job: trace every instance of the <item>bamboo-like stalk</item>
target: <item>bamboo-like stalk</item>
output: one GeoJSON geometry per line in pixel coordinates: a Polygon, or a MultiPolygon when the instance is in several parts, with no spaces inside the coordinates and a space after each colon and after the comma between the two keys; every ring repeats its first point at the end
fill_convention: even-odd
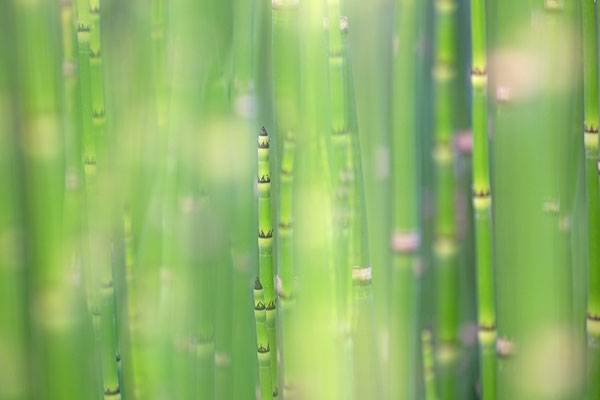
{"type": "Polygon", "coordinates": [[[496,351],[495,290],[493,278],[493,247],[491,209],[492,199],[490,181],[487,131],[487,76],[485,0],[471,0],[471,27],[472,61],[471,73],[472,93],[473,163],[473,205],[475,217],[476,266],[477,278],[478,336],[480,351],[481,379],[481,387],[482,399],[496,399],[496,351]]]}
{"type": "MultiPolygon", "coordinates": [[[[363,182],[363,173],[355,97],[349,43],[346,35],[342,36],[345,49],[346,69],[345,85],[348,96],[347,109],[349,133],[348,140],[348,170],[346,176],[348,180],[349,234],[349,265],[351,269],[352,289],[352,306],[351,316],[353,348],[352,350],[355,393],[356,398],[363,398],[371,396],[380,397],[381,389],[381,373],[378,362],[379,348],[377,339],[374,310],[368,235],[367,212],[365,200],[365,186],[363,182]]],[[[346,19],[344,30],[349,30],[346,19]]]]}
{"type": "Polygon", "coordinates": [[[62,215],[65,181],[64,158],[60,109],[60,36],[58,3],[42,1],[23,2],[11,1],[16,41],[15,52],[19,74],[17,106],[21,120],[19,138],[19,156],[22,160],[23,208],[25,219],[25,230],[29,285],[30,347],[30,368],[32,380],[37,383],[30,386],[34,398],[55,399],[69,399],[84,398],[95,392],[94,376],[88,367],[91,333],[77,272],[62,256],[62,215]]]}
{"type": "MultiPolygon", "coordinates": [[[[263,126],[260,132],[258,139],[258,238],[259,260],[259,275],[263,283],[266,312],[266,319],[269,336],[268,345],[275,353],[277,340],[276,335],[276,316],[277,300],[275,296],[274,285],[273,262],[273,231],[271,221],[271,203],[270,199],[271,185],[269,159],[270,148],[269,137],[263,126]]],[[[275,364],[271,366],[272,373],[271,378],[273,389],[273,396],[276,397],[277,393],[277,361],[275,357],[275,364]]]]}
{"type": "MultiPolygon", "coordinates": [[[[273,176],[276,190],[277,216],[276,244],[278,287],[278,297],[280,313],[280,324],[282,367],[283,376],[281,380],[284,398],[290,397],[289,391],[295,386],[293,374],[295,360],[293,354],[291,332],[292,323],[291,318],[294,307],[294,278],[296,274],[293,265],[293,224],[292,207],[295,161],[295,142],[298,131],[300,76],[299,19],[299,2],[295,0],[274,0],[272,4],[272,73],[274,134],[274,158],[278,173],[273,176]]],[[[272,356],[272,365],[276,355],[274,350],[272,356]]]]}
{"type": "Polygon", "coordinates": [[[437,400],[438,398],[436,383],[434,352],[432,344],[432,335],[430,330],[424,329],[421,334],[423,375],[425,386],[425,400],[437,400]]]}
{"type": "Polygon", "coordinates": [[[596,20],[595,16],[596,8],[595,1],[582,1],[582,7],[584,95],[584,140],[586,160],[586,181],[588,226],[587,249],[588,275],[587,333],[588,341],[588,395],[590,399],[600,397],[600,381],[597,379],[600,373],[600,201],[598,153],[599,108],[598,101],[598,68],[596,20]]]}
{"type": "Polygon", "coordinates": [[[417,122],[418,92],[416,45],[418,22],[418,7],[415,1],[396,1],[394,41],[393,98],[392,173],[392,203],[393,228],[390,239],[392,254],[390,321],[389,392],[391,398],[406,399],[415,399],[417,395],[417,363],[419,343],[418,292],[418,277],[420,266],[419,254],[421,241],[419,200],[420,196],[417,135],[417,122]]]}
{"type": "Polygon", "coordinates": [[[334,232],[337,252],[336,259],[336,267],[339,278],[339,297],[341,312],[341,325],[343,330],[350,330],[345,326],[349,321],[349,308],[351,296],[351,277],[348,265],[349,231],[348,189],[349,161],[349,113],[348,78],[348,59],[346,37],[348,30],[347,18],[340,16],[340,0],[328,0],[328,7],[329,59],[329,87],[331,120],[332,172],[334,195],[335,228],[334,232]]]}
{"type": "Polygon", "coordinates": [[[92,120],[94,128],[94,133],[97,149],[96,147],[97,154],[100,159],[104,158],[105,140],[105,118],[104,95],[104,88],[102,64],[101,27],[101,12],[100,8],[101,4],[101,0],[89,0],[89,14],[90,20],[89,51],[89,60],[92,112],[92,120]]]}
{"type": "MultiPolygon", "coordinates": [[[[99,32],[91,33],[98,30],[99,21],[90,15],[99,12],[99,2],[91,13],[89,1],[78,0],[77,7],[79,58],[79,82],[81,93],[81,113],[84,149],[84,164],[88,234],[89,254],[88,259],[83,261],[87,264],[87,273],[90,307],[94,320],[94,330],[100,356],[103,381],[103,391],[105,399],[120,399],[120,387],[118,377],[116,349],[116,334],[114,312],[114,285],[110,260],[110,249],[106,225],[107,196],[102,192],[102,185],[99,179],[97,165],[97,151],[101,138],[94,130],[94,116],[99,117],[94,110],[94,97],[102,120],[104,116],[102,95],[97,94],[102,85],[100,71],[91,72],[91,65],[97,62],[100,53],[99,32]],[[92,63],[92,52],[95,59],[92,63]]],[[[98,63],[94,68],[100,68],[98,63]]]]}
{"type": "Polygon", "coordinates": [[[259,279],[257,276],[254,287],[254,310],[256,325],[257,347],[257,356],[259,368],[259,375],[261,399],[273,399],[273,395],[271,379],[270,352],[269,340],[268,336],[266,320],[266,307],[264,297],[264,291],[259,279]]]}
{"type": "Polygon", "coordinates": [[[435,0],[436,27],[435,62],[433,73],[435,88],[435,140],[433,157],[436,167],[436,219],[434,251],[436,272],[436,360],[440,369],[440,397],[444,399],[453,399],[457,397],[455,374],[455,367],[458,356],[458,281],[456,233],[454,198],[455,189],[454,158],[452,143],[455,127],[454,105],[455,101],[454,94],[457,68],[456,59],[457,3],[453,0],[435,0]]]}

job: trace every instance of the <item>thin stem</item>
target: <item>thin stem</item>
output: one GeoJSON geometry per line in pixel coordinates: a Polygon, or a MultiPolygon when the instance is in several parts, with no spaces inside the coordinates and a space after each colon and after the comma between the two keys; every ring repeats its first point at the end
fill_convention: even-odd
{"type": "Polygon", "coordinates": [[[491,195],[488,148],[487,127],[487,75],[485,9],[485,0],[471,0],[471,24],[472,64],[471,73],[473,110],[472,115],[473,139],[473,206],[475,215],[477,280],[478,318],[478,334],[481,362],[481,376],[482,398],[486,400],[496,398],[496,353],[495,349],[496,333],[495,302],[495,290],[493,276],[493,247],[491,209],[491,195]]]}
{"type": "Polygon", "coordinates": [[[592,0],[584,0],[582,4],[582,9],[584,85],[584,140],[586,159],[586,187],[587,197],[588,231],[587,243],[588,247],[587,259],[588,263],[588,293],[587,316],[589,398],[597,398],[600,394],[600,384],[596,378],[600,370],[600,214],[598,148],[599,113],[598,106],[598,69],[596,19],[595,20],[596,3],[592,0]]]}
{"type": "MultiPolygon", "coordinates": [[[[349,217],[349,265],[351,269],[352,289],[351,287],[352,305],[351,318],[353,341],[353,369],[355,382],[356,398],[379,397],[381,390],[381,378],[378,359],[379,354],[377,341],[373,299],[373,288],[371,276],[371,265],[369,251],[366,202],[358,124],[350,53],[348,35],[344,34],[342,38],[346,62],[345,90],[348,95],[347,110],[349,131],[347,152],[348,168],[347,175],[349,191],[348,197],[349,217]]],[[[348,32],[347,20],[344,19],[344,31],[348,32]]]]}
{"type": "MultiPolygon", "coordinates": [[[[271,186],[269,160],[269,149],[270,145],[268,135],[263,126],[260,132],[258,139],[258,236],[259,262],[259,275],[264,285],[264,293],[266,312],[266,319],[269,336],[269,345],[272,352],[276,353],[277,349],[276,323],[277,301],[274,290],[273,257],[272,251],[273,247],[273,231],[271,221],[271,209],[270,196],[271,186]]],[[[273,386],[273,391],[274,397],[277,392],[277,359],[271,360],[271,367],[272,373],[271,378],[273,386]]]]}
{"type": "Polygon", "coordinates": [[[418,298],[420,259],[419,255],[421,240],[419,199],[420,198],[417,133],[418,100],[417,83],[417,50],[418,8],[417,2],[409,0],[396,1],[396,16],[394,38],[393,101],[392,170],[392,209],[393,223],[390,240],[392,253],[390,324],[390,394],[391,398],[414,399],[416,395],[418,345],[419,339],[418,298]]]}
{"type": "MultiPolygon", "coordinates": [[[[285,391],[294,387],[294,366],[296,362],[293,355],[291,331],[291,318],[295,302],[294,278],[295,274],[293,260],[294,221],[292,215],[292,207],[295,161],[295,142],[298,129],[300,77],[299,9],[297,0],[274,0],[272,4],[272,72],[274,134],[274,158],[279,174],[275,174],[275,186],[277,190],[277,271],[279,279],[280,306],[280,315],[281,349],[283,369],[282,383],[285,391]]],[[[273,353],[272,360],[276,358],[273,353]]]]}
{"type": "Polygon", "coordinates": [[[259,279],[257,276],[254,288],[254,311],[256,323],[257,347],[257,355],[259,367],[259,376],[261,399],[273,399],[271,376],[270,353],[269,338],[266,320],[266,307],[264,297],[264,291],[259,279]]]}
{"type": "Polygon", "coordinates": [[[456,62],[457,52],[457,4],[455,0],[435,0],[436,28],[435,62],[433,76],[435,87],[435,139],[434,160],[436,167],[437,190],[436,197],[436,219],[434,251],[436,270],[437,291],[436,310],[436,343],[437,359],[440,365],[440,386],[441,398],[452,399],[457,397],[454,366],[458,358],[458,285],[457,252],[454,198],[455,190],[454,159],[452,140],[455,128],[455,115],[454,111],[457,68],[456,62]]]}

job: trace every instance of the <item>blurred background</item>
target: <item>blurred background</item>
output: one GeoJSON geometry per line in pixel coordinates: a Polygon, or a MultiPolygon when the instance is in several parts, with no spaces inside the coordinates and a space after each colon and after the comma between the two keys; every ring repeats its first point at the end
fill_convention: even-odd
{"type": "Polygon", "coordinates": [[[600,399],[600,207],[598,183],[598,88],[596,6],[594,0],[271,0],[0,0],[0,400],[33,399],[512,399],[600,399]]]}

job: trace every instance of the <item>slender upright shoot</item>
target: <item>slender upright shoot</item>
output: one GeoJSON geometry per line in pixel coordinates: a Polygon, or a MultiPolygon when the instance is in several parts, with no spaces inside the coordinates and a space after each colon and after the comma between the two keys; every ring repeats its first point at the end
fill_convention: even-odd
{"type": "MultiPolygon", "coordinates": [[[[259,211],[258,232],[259,264],[259,275],[264,288],[264,302],[266,309],[266,319],[269,338],[268,345],[273,353],[276,353],[276,345],[277,341],[276,332],[276,306],[277,302],[274,291],[273,258],[273,231],[271,221],[271,209],[270,196],[271,186],[269,160],[269,137],[263,126],[259,134],[258,141],[258,207],[259,211]]],[[[272,360],[271,369],[272,374],[271,377],[273,388],[273,397],[277,392],[277,359],[271,356],[272,360]]]]}
{"type": "Polygon", "coordinates": [[[495,290],[493,276],[493,253],[491,207],[491,192],[489,166],[487,129],[487,73],[485,7],[485,0],[471,0],[471,27],[472,61],[471,73],[472,93],[473,167],[473,207],[475,215],[475,230],[477,277],[478,334],[480,350],[480,359],[482,400],[493,400],[496,396],[496,351],[495,290]]]}
{"type": "Polygon", "coordinates": [[[598,94],[598,74],[597,37],[595,17],[596,3],[592,0],[583,0],[582,5],[582,12],[584,76],[584,140],[586,160],[586,181],[588,224],[588,238],[587,242],[588,250],[588,293],[587,316],[588,356],[589,398],[598,398],[600,394],[600,380],[598,379],[600,371],[600,204],[598,152],[599,141],[598,136],[599,125],[598,94]]]}

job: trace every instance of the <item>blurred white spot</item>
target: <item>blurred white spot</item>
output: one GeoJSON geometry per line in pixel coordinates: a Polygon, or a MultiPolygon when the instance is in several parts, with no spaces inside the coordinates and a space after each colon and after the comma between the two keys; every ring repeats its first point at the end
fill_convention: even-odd
{"type": "Polygon", "coordinates": [[[389,148],[380,146],[375,149],[375,163],[376,177],[379,179],[385,179],[389,177],[389,148]]]}

